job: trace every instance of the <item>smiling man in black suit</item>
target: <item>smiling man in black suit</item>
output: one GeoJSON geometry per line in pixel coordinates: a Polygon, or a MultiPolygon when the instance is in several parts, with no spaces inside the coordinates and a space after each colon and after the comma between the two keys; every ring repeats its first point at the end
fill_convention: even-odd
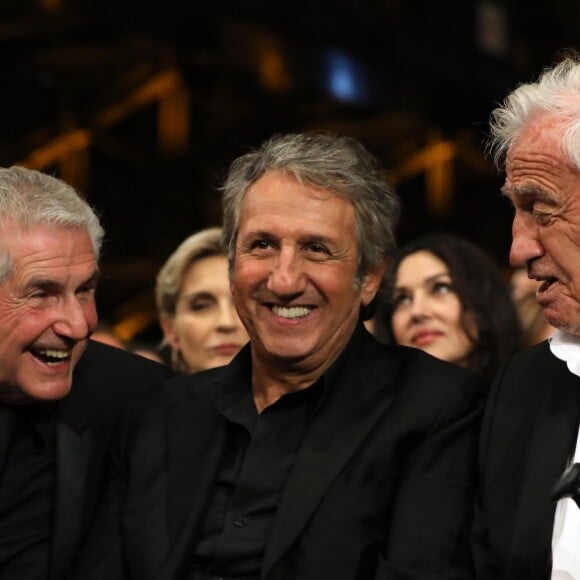
{"type": "Polygon", "coordinates": [[[98,275],[98,259],[103,233],[99,220],[88,204],[70,187],[58,179],[30,169],[13,167],[0,169],[0,579],[5,580],[61,580],[66,576],[92,517],[103,477],[105,452],[116,420],[129,399],[159,385],[170,374],[165,367],[118,349],[93,342],[89,338],[97,323],[95,292],[98,275]]]}
{"type": "Polygon", "coordinates": [[[513,235],[510,257],[513,266],[525,265],[529,277],[539,281],[536,297],[548,322],[557,329],[550,339],[515,356],[498,376],[490,396],[482,433],[481,462],[482,484],[481,509],[476,528],[475,547],[480,578],[510,580],[580,579],[580,514],[578,506],[570,497],[571,489],[554,494],[557,481],[570,464],[580,462],[580,449],[577,444],[580,420],[580,59],[572,55],[544,72],[536,82],[522,85],[509,94],[503,105],[492,114],[492,143],[498,164],[505,162],[506,177],[504,191],[514,206],[513,235]]]}
{"type": "Polygon", "coordinates": [[[476,450],[483,384],[470,371],[436,359],[417,349],[381,345],[364,329],[363,321],[378,290],[394,239],[399,203],[375,158],[354,139],[328,134],[308,133],[275,137],[233,162],[224,190],[224,233],[229,252],[231,285],[236,308],[252,340],[229,365],[176,380],[130,409],[114,449],[112,479],[74,578],[100,580],[202,580],[220,578],[280,580],[470,579],[469,534],[476,468],[476,450]]]}

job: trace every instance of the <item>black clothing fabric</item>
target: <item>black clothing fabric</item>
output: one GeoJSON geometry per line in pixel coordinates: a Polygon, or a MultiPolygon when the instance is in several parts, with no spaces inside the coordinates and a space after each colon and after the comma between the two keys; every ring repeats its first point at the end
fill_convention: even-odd
{"type": "Polygon", "coordinates": [[[12,423],[2,470],[0,474],[0,579],[34,580],[46,578],[48,569],[55,470],[55,437],[56,411],[54,403],[9,408],[5,406],[1,415],[12,423]]]}
{"type": "Polygon", "coordinates": [[[165,380],[175,376],[169,368],[129,352],[90,340],[88,347],[74,370],[72,391],[60,401],[23,406],[0,406],[0,580],[63,580],[68,574],[93,516],[104,475],[105,455],[114,429],[129,400],[161,386],[165,380]]]}
{"type": "Polygon", "coordinates": [[[474,529],[474,553],[478,580],[550,580],[552,563],[551,547],[557,502],[552,499],[553,487],[567,467],[575,449],[580,421],[580,378],[568,370],[567,364],[552,354],[547,340],[514,356],[499,373],[490,392],[481,431],[480,454],[481,489],[474,529]]]}
{"type": "MultiPolygon", "coordinates": [[[[473,580],[470,551],[470,532],[477,477],[477,443],[482,405],[489,386],[474,373],[428,355],[417,349],[379,344],[360,324],[346,349],[337,373],[324,386],[320,401],[316,404],[281,490],[265,542],[260,574],[260,580],[395,580],[473,580]]],[[[216,388],[251,380],[251,344],[227,366],[178,378],[130,406],[112,448],[110,481],[71,580],[175,580],[212,578],[213,574],[192,572],[193,549],[199,544],[223,458],[228,453],[232,423],[216,407],[216,388]]]]}
{"type": "Polygon", "coordinates": [[[258,415],[249,384],[231,383],[216,391],[216,406],[228,421],[228,448],[222,460],[198,544],[194,550],[194,569],[205,570],[220,577],[259,576],[267,534],[272,524],[283,486],[307,427],[309,417],[319,398],[322,380],[303,390],[285,395],[258,415]]]}

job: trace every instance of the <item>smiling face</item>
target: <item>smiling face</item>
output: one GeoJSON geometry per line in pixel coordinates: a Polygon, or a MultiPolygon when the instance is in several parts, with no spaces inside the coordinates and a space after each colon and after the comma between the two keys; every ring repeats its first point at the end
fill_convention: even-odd
{"type": "Polygon", "coordinates": [[[419,348],[440,359],[466,366],[467,358],[473,347],[461,324],[462,306],[458,297],[453,288],[453,283],[446,264],[428,251],[420,251],[409,255],[400,262],[397,272],[393,297],[393,312],[391,322],[393,334],[398,344],[419,348]]]}
{"type": "Polygon", "coordinates": [[[166,338],[174,350],[180,351],[189,372],[194,372],[227,364],[248,340],[248,336],[236,312],[229,285],[227,258],[221,255],[215,255],[196,260],[189,268],[183,282],[177,303],[175,315],[170,318],[164,317],[161,322],[166,338]]]}
{"type": "Polygon", "coordinates": [[[580,335],[580,213],[580,170],[571,163],[560,147],[561,129],[553,115],[544,113],[536,117],[522,132],[510,149],[507,158],[505,191],[511,200],[515,210],[512,232],[513,239],[509,261],[515,266],[526,264],[531,277],[541,282],[536,294],[537,300],[544,312],[545,317],[551,325],[576,335],[580,335]]]}
{"type": "Polygon", "coordinates": [[[268,172],[252,185],[245,194],[240,219],[232,278],[232,288],[237,309],[250,335],[254,360],[271,369],[291,369],[299,374],[321,375],[339,355],[348,341],[358,321],[360,306],[371,301],[379,285],[382,267],[375,273],[363,278],[360,291],[355,288],[358,259],[354,209],[351,203],[330,191],[299,184],[295,179],[281,171],[273,170],[268,172]]]}
{"type": "Polygon", "coordinates": [[[23,231],[12,225],[6,225],[2,230],[3,245],[11,254],[15,270],[0,285],[0,400],[9,403],[24,403],[36,400],[54,400],[66,396],[71,388],[73,369],[86,347],[90,333],[95,329],[97,322],[95,295],[97,264],[89,235],[84,231],[72,229],[60,229],[36,226],[29,231],[23,231]]]}

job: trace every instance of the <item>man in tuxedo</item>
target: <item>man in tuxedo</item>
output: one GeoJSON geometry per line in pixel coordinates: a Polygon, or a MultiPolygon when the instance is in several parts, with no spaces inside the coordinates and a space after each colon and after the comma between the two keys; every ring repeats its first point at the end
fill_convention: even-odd
{"type": "Polygon", "coordinates": [[[165,367],[118,349],[93,342],[89,338],[97,323],[95,292],[98,275],[98,259],[103,233],[99,220],[91,208],[70,186],[55,178],[30,169],[13,167],[0,169],[0,579],[5,580],[60,580],[66,576],[93,514],[104,470],[105,451],[116,420],[130,398],[161,384],[169,374],[165,367]]]}
{"type": "Polygon", "coordinates": [[[234,161],[224,187],[224,240],[229,250],[231,286],[237,310],[252,340],[229,365],[169,382],[164,389],[130,407],[113,450],[111,479],[73,579],[202,580],[221,578],[280,580],[471,579],[469,539],[476,474],[476,448],[484,385],[473,372],[431,357],[418,349],[381,345],[365,330],[362,320],[368,316],[393,246],[400,201],[383,178],[379,162],[355,139],[323,133],[277,135],[234,161]]]}
{"type": "Polygon", "coordinates": [[[548,322],[557,329],[552,338],[515,356],[497,377],[491,393],[482,431],[481,450],[482,493],[474,543],[478,566],[478,577],[505,580],[580,579],[580,510],[571,497],[573,486],[555,493],[558,480],[571,463],[580,462],[580,448],[577,444],[580,418],[580,58],[570,57],[544,72],[536,82],[522,85],[513,91],[492,115],[492,145],[498,164],[505,165],[506,174],[504,191],[514,206],[513,235],[510,257],[513,266],[525,265],[529,277],[539,282],[536,297],[548,322]]]}

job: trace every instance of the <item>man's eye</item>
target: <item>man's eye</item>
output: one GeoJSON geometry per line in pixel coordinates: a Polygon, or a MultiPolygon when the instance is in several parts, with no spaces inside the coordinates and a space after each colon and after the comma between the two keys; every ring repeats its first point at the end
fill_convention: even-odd
{"type": "Polygon", "coordinates": [[[89,285],[83,286],[79,288],[78,293],[85,294],[95,294],[96,290],[96,286],[95,284],[91,284],[89,285]]]}
{"type": "Polygon", "coordinates": [[[552,217],[552,214],[547,212],[537,211],[539,210],[534,209],[533,214],[534,219],[538,224],[543,225],[549,223],[552,217]]]}
{"type": "Polygon", "coordinates": [[[323,245],[319,244],[312,244],[309,246],[309,250],[315,253],[328,253],[328,251],[323,245]]]}
{"type": "Polygon", "coordinates": [[[35,292],[31,294],[31,298],[38,299],[43,299],[48,297],[49,295],[48,291],[40,290],[39,291],[35,291],[35,292]]]}
{"type": "Polygon", "coordinates": [[[272,243],[268,240],[255,240],[251,245],[251,249],[256,249],[260,250],[269,249],[272,245],[272,243]]]}

